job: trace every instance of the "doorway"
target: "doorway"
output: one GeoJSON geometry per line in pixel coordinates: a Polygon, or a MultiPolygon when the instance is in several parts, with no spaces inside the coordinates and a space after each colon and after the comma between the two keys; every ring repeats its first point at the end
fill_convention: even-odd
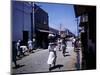
{"type": "Polygon", "coordinates": [[[28,33],[29,35],[28,31],[23,31],[23,45],[27,45],[28,37],[28,33]]]}

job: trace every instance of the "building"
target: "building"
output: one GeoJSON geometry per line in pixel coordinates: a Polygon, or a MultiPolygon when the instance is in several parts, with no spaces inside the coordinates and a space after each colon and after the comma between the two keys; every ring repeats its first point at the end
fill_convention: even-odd
{"type": "Polygon", "coordinates": [[[75,37],[75,33],[74,35],[69,29],[65,29],[64,31],[60,31],[54,28],[50,27],[49,26],[49,31],[53,34],[57,35],[57,37],[60,37],[59,31],[62,35],[62,33],[65,33],[66,36],[64,36],[70,38],[71,37],[75,37]]]}
{"type": "Polygon", "coordinates": [[[19,40],[22,40],[24,45],[27,45],[28,38],[29,39],[33,40],[31,39],[35,38],[36,40],[36,47],[39,48],[39,47],[42,48],[47,48],[48,46],[48,36],[49,32],[48,21],[48,13],[44,11],[44,10],[34,3],[32,2],[16,1],[12,1],[12,41],[16,41],[15,42],[19,40]]]}
{"type": "Polygon", "coordinates": [[[60,36],[63,37],[69,38],[74,37],[76,37],[75,34],[72,33],[69,29],[65,29],[65,30],[60,31],[60,36]]]}
{"type": "Polygon", "coordinates": [[[80,28],[79,33],[80,31],[80,35],[79,35],[81,39],[82,45],[82,56],[83,54],[82,59],[82,69],[96,69],[96,6],[92,6],[78,5],[74,5],[75,12],[76,18],[79,18],[80,16],[79,22],[80,20],[79,26],[80,28]]]}
{"type": "Polygon", "coordinates": [[[33,25],[32,22],[32,12],[33,14],[32,10],[32,6],[29,2],[17,1],[12,1],[12,15],[11,13],[12,17],[12,41],[15,42],[19,40],[22,40],[24,43],[25,45],[27,43],[28,39],[31,39],[32,32],[31,34],[32,31],[31,28],[32,30],[31,26],[33,25]]]}
{"type": "Polygon", "coordinates": [[[55,29],[56,28],[49,27],[49,31],[54,34],[58,34],[57,35],[59,34],[59,30],[55,29]]]}
{"type": "Polygon", "coordinates": [[[74,33],[72,33],[69,29],[65,29],[65,30],[67,37],[76,37],[74,33]]]}
{"type": "Polygon", "coordinates": [[[43,10],[43,9],[38,6],[39,5],[34,4],[34,12],[35,10],[34,15],[34,19],[35,31],[36,45],[38,48],[47,48],[48,46],[48,37],[49,31],[48,18],[48,13],[43,10]]]}

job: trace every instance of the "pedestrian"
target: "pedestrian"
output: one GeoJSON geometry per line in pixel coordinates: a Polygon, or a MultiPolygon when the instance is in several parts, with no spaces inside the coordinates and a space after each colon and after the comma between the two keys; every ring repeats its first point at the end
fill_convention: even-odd
{"type": "Polygon", "coordinates": [[[51,43],[55,41],[55,35],[51,33],[48,35],[49,43],[51,43]]]}
{"type": "Polygon", "coordinates": [[[16,69],[19,65],[17,63],[17,49],[14,41],[12,44],[12,60],[14,63],[16,69]]]}
{"type": "Polygon", "coordinates": [[[28,53],[28,49],[27,46],[22,45],[23,46],[20,46],[21,51],[22,49],[22,55],[24,56],[28,53]]]}
{"type": "Polygon", "coordinates": [[[29,38],[28,42],[28,46],[29,52],[32,52],[33,47],[32,46],[32,42],[29,38]]]}
{"type": "Polygon", "coordinates": [[[57,42],[58,44],[58,48],[60,52],[61,50],[61,39],[59,37],[57,42]]]}
{"type": "Polygon", "coordinates": [[[57,47],[55,43],[49,43],[48,50],[49,50],[49,54],[48,58],[47,63],[49,66],[49,71],[53,63],[54,67],[56,63],[56,56],[57,58],[56,51],[57,47]]]}
{"type": "Polygon", "coordinates": [[[74,51],[78,51],[79,50],[79,46],[80,42],[78,38],[75,40],[74,48],[75,46],[74,51]]]}
{"type": "Polygon", "coordinates": [[[61,44],[61,48],[63,56],[65,56],[66,48],[66,42],[64,38],[63,37],[61,44]]]}
{"type": "Polygon", "coordinates": [[[21,51],[20,46],[21,40],[18,40],[16,44],[17,54],[17,55],[20,59],[21,51]]]}
{"type": "Polygon", "coordinates": [[[36,44],[35,38],[33,38],[33,48],[35,51],[35,42],[36,44]]]}
{"type": "Polygon", "coordinates": [[[74,47],[75,39],[74,37],[72,40],[72,47],[74,47]]]}
{"type": "Polygon", "coordinates": [[[67,49],[68,39],[68,38],[65,38],[66,47],[67,49]]]}
{"type": "Polygon", "coordinates": [[[58,48],[55,43],[54,52],[55,57],[54,62],[54,67],[56,65],[57,53],[56,52],[58,48]]]}

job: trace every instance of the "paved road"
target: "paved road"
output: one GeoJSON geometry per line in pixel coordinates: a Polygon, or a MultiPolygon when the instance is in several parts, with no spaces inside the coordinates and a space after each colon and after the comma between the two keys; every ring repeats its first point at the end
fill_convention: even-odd
{"type": "MultiPolygon", "coordinates": [[[[37,52],[33,53],[28,56],[25,57],[20,60],[16,61],[21,65],[23,66],[20,67],[15,69],[15,68],[12,69],[13,73],[27,73],[42,72],[49,72],[49,68],[47,64],[47,61],[49,53],[47,49],[44,50],[42,49],[38,50],[37,52]]],[[[57,51],[57,64],[56,62],[57,67],[51,69],[53,70],[50,71],[58,71],[67,70],[65,71],[71,70],[75,70],[80,69],[81,65],[80,66],[81,60],[81,54],[82,56],[81,51],[77,52],[74,52],[73,48],[70,41],[69,43],[68,41],[68,45],[66,50],[66,54],[65,58],[62,54],[62,51],[57,51]]],[[[13,66],[13,63],[12,64],[13,66]]]]}

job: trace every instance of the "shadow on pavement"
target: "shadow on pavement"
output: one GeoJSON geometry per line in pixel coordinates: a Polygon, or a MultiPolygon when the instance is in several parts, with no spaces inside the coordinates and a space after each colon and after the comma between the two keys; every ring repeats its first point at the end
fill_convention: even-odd
{"type": "Polygon", "coordinates": [[[64,66],[60,64],[59,64],[57,65],[56,65],[50,68],[49,71],[53,70],[57,68],[61,69],[60,68],[64,66]]]}
{"type": "Polygon", "coordinates": [[[64,53],[68,53],[70,52],[66,52],[64,53]]]}
{"type": "Polygon", "coordinates": [[[19,65],[15,67],[13,67],[13,69],[17,69],[22,67],[26,65],[19,65]]]}
{"type": "Polygon", "coordinates": [[[70,56],[70,54],[65,54],[67,55],[63,55],[65,56],[63,57],[70,56]]]}

